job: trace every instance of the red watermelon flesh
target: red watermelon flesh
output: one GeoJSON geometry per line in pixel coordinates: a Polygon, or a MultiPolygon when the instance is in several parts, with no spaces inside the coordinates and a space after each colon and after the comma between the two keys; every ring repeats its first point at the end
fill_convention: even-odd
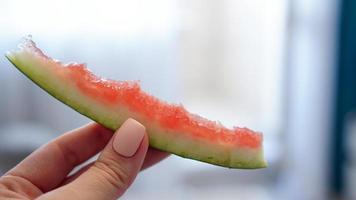
{"type": "Polygon", "coordinates": [[[146,126],[152,147],[184,157],[202,161],[217,165],[233,168],[259,168],[267,166],[263,156],[262,134],[246,128],[237,128],[229,129],[218,123],[189,112],[181,105],[167,103],[143,91],[137,81],[119,81],[103,79],[90,72],[84,64],[78,64],[74,63],[64,64],[47,56],[39,49],[31,39],[27,38],[19,46],[19,50],[9,52],[5,55],[17,68],[34,82],[54,97],[86,116],[108,128],[115,130],[129,117],[134,118],[146,126]]]}

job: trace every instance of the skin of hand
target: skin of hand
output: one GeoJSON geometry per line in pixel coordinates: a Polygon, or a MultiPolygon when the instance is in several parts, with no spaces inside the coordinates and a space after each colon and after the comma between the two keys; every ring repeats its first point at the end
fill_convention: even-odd
{"type": "Polygon", "coordinates": [[[43,200],[47,199],[54,200],[72,199],[81,200],[107,200],[116,199],[123,195],[127,188],[131,185],[139,171],[144,169],[158,162],[168,156],[168,154],[154,149],[149,148],[148,137],[144,126],[132,119],[128,119],[115,133],[95,123],[92,123],[67,133],[36,150],[16,166],[0,178],[0,199],[39,199],[43,200]],[[79,165],[98,153],[101,152],[97,160],[83,167],[78,171],[73,174],[69,175],[73,168],[79,165]]]}

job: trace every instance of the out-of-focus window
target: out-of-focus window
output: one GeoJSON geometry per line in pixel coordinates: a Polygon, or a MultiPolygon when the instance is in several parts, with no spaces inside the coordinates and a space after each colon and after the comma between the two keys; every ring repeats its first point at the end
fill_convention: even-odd
{"type": "Polygon", "coordinates": [[[213,1],[197,0],[195,1],[181,1],[182,11],[180,41],[181,53],[180,62],[184,73],[182,77],[184,90],[183,94],[189,106],[213,118],[220,119],[227,125],[231,126],[240,124],[267,131],[266,134],[277,134],[283,117],[281,116],[283,83],[282,77],[284,68],[283,62],[284,50],[284,43],[286,31],[286,0],[265,1],[261,0],[233,0],[213,1]]]}

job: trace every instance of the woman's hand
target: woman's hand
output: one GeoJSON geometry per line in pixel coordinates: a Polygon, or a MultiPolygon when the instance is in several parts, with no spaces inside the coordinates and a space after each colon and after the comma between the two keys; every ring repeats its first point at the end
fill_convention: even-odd
{"type": "Polygon", "coordinates": [[[65,134],[40,148],[26,158],[15,167],[0,178],[0,199],[32,199],[36,198],[43,199],[74,199],[79,200],[83,199],[88,200],[92,199],[101,200],[115,199],[121,196],[131,184],[140,170],[144,169],[156,163],[166,157],[168,154],[152,149],[148,148],[148,138],[144,126],[132,119],[128,119],[113,136],[111,131],[95,123],[90,124],[65,134]],[[102,151],[98,159],[94,162],[89,164],[70,176],[67,175],[78,165],[82,163],[101,151],[102,151]]]}

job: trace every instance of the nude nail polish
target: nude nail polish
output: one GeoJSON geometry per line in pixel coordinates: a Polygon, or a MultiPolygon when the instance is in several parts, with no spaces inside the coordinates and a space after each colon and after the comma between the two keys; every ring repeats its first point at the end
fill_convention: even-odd
{"type": "Polygon", "coordinates": [[[113,149],[119,154],[125,157],[132,157],[137,151],[145,135],[146,130],[144,126],[135,120],[130,118],[129,119],[125,121],[119,129],[115,132],[113,144],[113,149]]]}

